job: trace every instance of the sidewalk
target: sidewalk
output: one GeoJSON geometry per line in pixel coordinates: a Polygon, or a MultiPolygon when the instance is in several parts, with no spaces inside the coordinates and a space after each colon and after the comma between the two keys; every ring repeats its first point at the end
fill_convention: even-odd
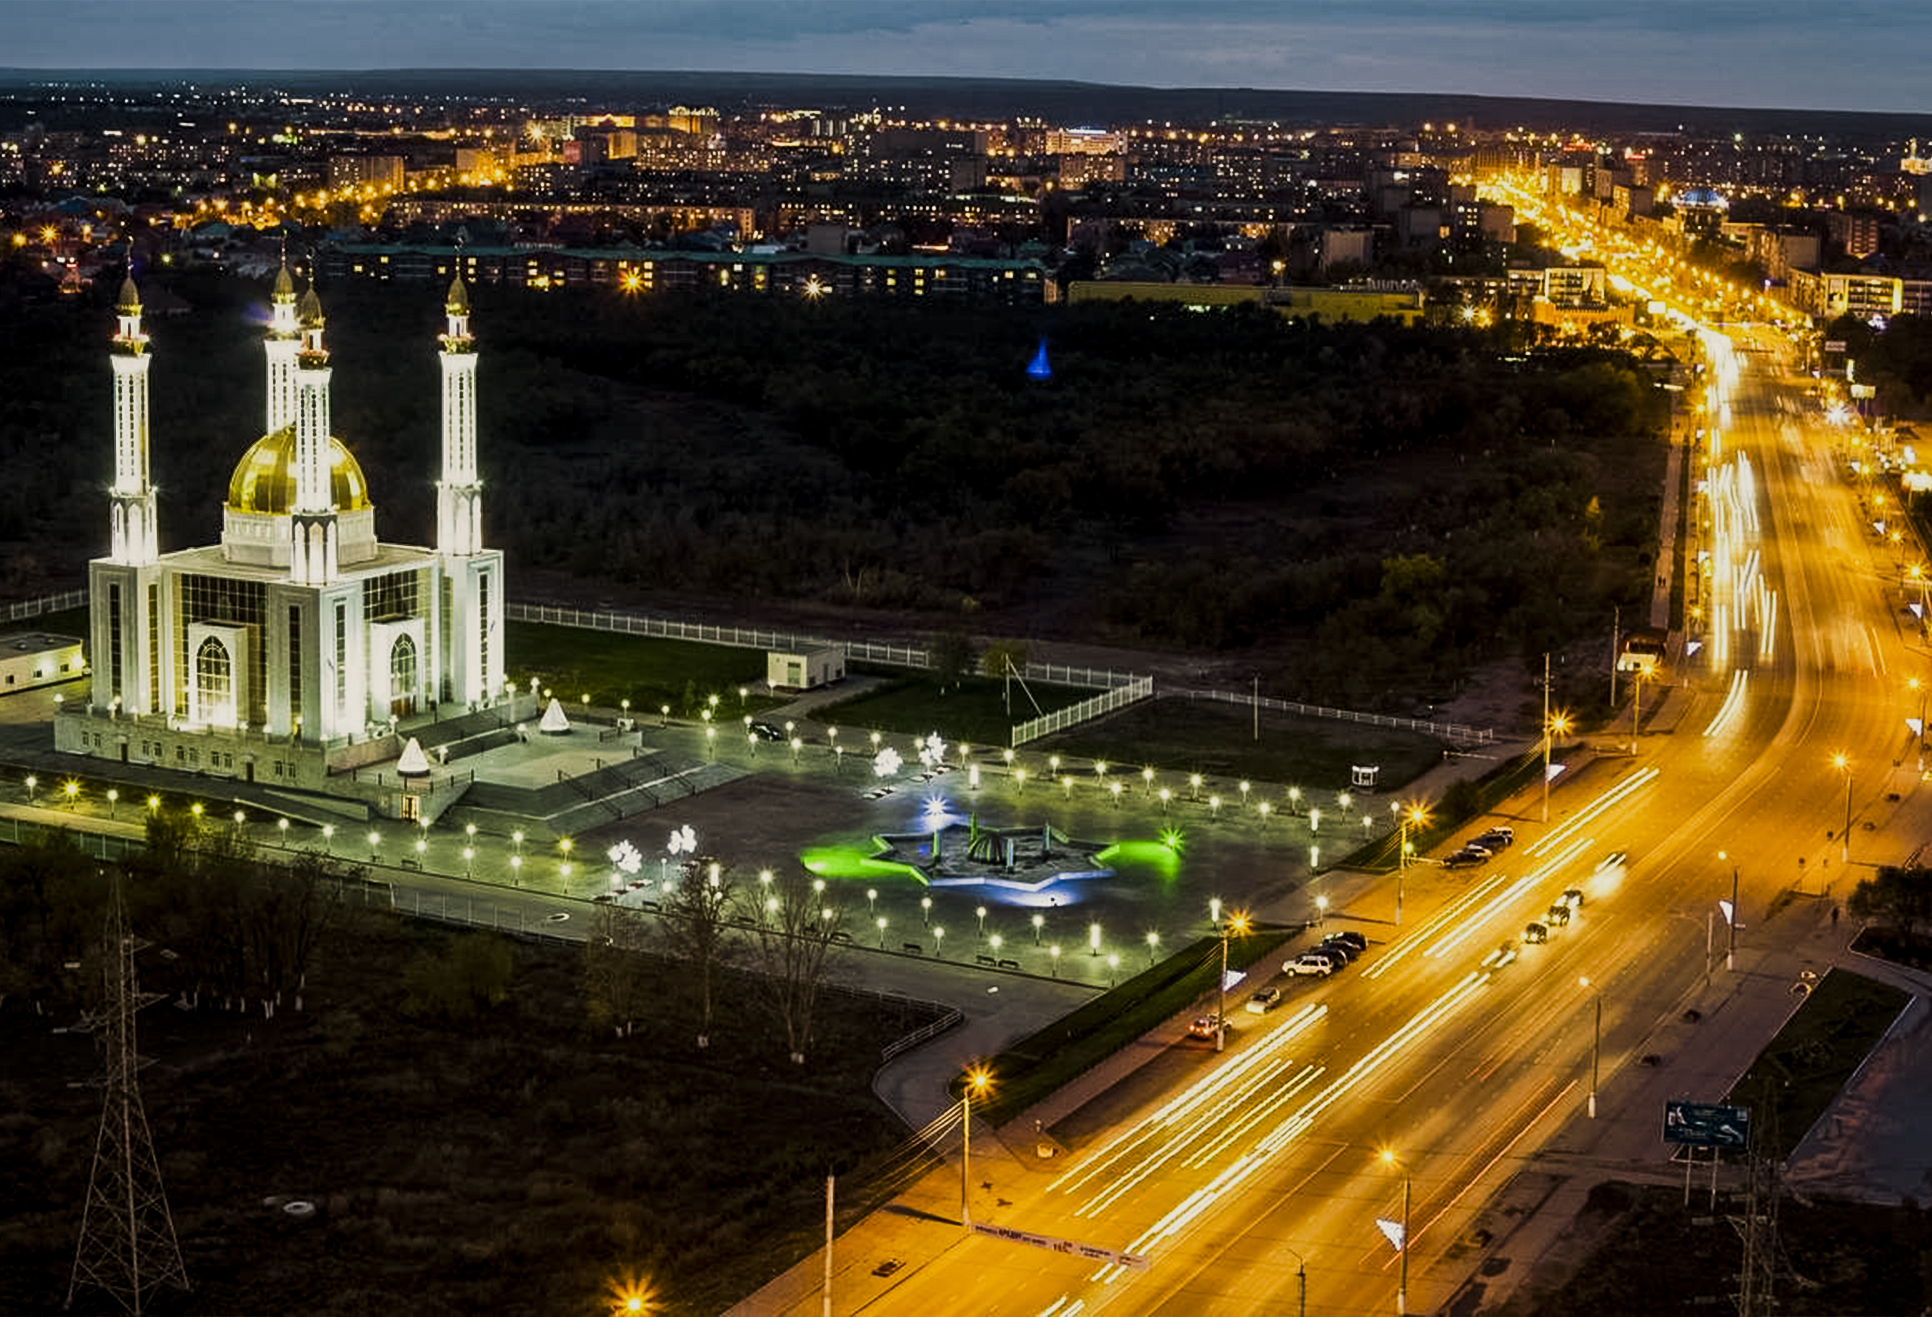
{"type": "MultiPolygon", "coordinates": [[[[1671,1161],[1662,1137],[1661,1113],[1667,1098],[1718,1101],[1807,998],[1793,990],[1802,970],[1822,975],[1834,967],[1898,986],[1918,998],[1788,1160],[1786,1185],[1872,1201],[1899,1202],[1903,1186],[1924,1193],[1932,1182],[1932,1135],[1908,1119],[1932,1080],[1932,1038],[1925,998],[1932,990],[1932,976],[1850,952],[1854,926],[1830,921],[1830,902],[1800,897],[1776,917],[1779,923],[1798,921],[1801,929],[1779,928],[1782,947],[1740,951],[1736,970],[1724,971],[1720,958],[1708,982],[1696,983],[1669,1018],[1624,1054],[1605,1057],[1598,1120],[1579,1114],[1540,1151],[1532,1155],[1471,1224],[1470,1236],[1488,1243],[1458,1256],[1455,1265],[1471,1276],[1443,1309],[1464,1317],[1500,1312],[1514,1295],[1541,1295],[1560,1286],[1597,1247],[1598,1239],[1577,1229],[1578,1217],[1595,1186],[1611,1180],[1674,1186],[1685,1184],[1685,1166],[1671,1161]],[[1867,1119],[1883,1107],[1894,1115],[1874,1130],[1867,1119]]],[[[1709,1200],[1712,1172],[1701,1163],[1691,1175],[1692,1203],[1709,1200]]],[[[1717,1187],[1729,1192],[1742,1173],[1728,1165],[1717,1172],[1717,1187]]]]}

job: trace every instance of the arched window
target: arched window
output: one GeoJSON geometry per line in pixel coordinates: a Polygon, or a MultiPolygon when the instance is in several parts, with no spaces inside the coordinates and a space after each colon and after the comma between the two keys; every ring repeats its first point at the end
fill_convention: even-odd
{"type": "Polygon", "coordinates": [[[196,654],[196,682],[203,722],[231,724],[234,718],[232,661],[226,647],[216,638],[211,636],[204,639],[196,654]]]}
{"type": "Polygon", "coordinates": [[[398,716],[405,716],[414,712],[417,683],[417,660],[415,644],[407,634],[397,636],[390,655],[391,699],[391,712],[398,716]]]}

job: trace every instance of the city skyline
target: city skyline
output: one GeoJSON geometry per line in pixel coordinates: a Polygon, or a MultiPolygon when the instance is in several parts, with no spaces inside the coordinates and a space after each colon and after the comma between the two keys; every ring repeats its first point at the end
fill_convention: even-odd
{"type": "Polygon", "coordinates": [[[776,8],[734,0],[670,0],[645,6],[593,0],[535,5],[479,0],[457,6],[344,0],[299,6],[196,0],[163,8],[84,1],[57,9],[21,7],[10,13],[6,65],[15,70],[501,68],[735,72],[1066,80],[1128,86],[1495,95],[1674,105],[1923,113],[1927,107],[1915,53],[1932,37],[1932,13],[1870,0],[1835,5],[1828,27],[1796,0],[1686,6],[1641,0],[1613,7],[1517,0],[1383,0],[1371,7],[1321,0],[1271,7],[1237,0],[1203,0],[1180,10],[1139,0],[982,0],[968,16],[900,0],[833,0],[776,8]]]}

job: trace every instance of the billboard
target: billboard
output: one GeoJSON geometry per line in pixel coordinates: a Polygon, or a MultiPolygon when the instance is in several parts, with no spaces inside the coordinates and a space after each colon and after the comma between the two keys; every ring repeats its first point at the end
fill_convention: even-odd
{"type": "Polygon", "coordinates": [[[1665,1105],[1663,1136],[1666,1142],[1682,1146],[1743,1149],[1749,1146],[1751,1113],[1747,1107],[1668,1100],[1665,1105]]]}

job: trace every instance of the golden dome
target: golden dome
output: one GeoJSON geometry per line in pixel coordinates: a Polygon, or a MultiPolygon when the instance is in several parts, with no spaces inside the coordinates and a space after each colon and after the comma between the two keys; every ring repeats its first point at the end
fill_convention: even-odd
{"type": "MultiPolygon", "coordinates": [[[[295,500],[296,479],[291,469],[295,445],[295,431],[292,425],[265,436],[251,446],[234,469],[225,503],[230,511],[247,514],[288,514],[295,500]]],[[[342,513],[370,508],[367,482],[360,465],[340,440],[333,437],[329,440],[330,495],[335,511],[342,513]]]]}

